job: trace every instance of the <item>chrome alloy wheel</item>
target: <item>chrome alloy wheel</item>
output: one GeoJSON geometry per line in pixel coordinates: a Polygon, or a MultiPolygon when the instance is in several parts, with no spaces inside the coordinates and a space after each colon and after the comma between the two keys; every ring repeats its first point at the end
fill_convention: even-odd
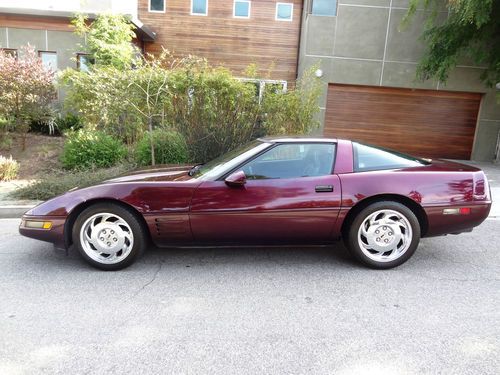
{"type": "Polygon", "coordinates": [[[378,262],[389,262],[399,258],[407,251],[410,246],[413,237],[411,225],[407,218],[399,212],[392,210],[384,209],[375,212],[366,217],[362,223],[358,231],[358,241],[361,251],[369,258],[378,262]]]}
{"type": "Polygon", "coordinates": [[[89,257],[97,262],[104,264],[114,264],[119,262],[126,258],[130,253],[133,247],[134,240],[132,231],[128,223],[123,219],[117,215],[109,213],[98,213],[87,219],[82,226],[80,232],[80,240],[82,248],[89,257]]]}

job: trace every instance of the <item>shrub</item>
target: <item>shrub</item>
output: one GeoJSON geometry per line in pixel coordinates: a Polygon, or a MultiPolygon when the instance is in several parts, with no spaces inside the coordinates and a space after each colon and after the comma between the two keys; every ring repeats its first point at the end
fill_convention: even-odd
{"type": "Polygon", "coordinates": [[[139,138],[146,129],[151,130],[158,127],[175,129],[183,135],[189,148],[189,159],[201,162],[207,161],[258,136],[281,134],[306,134],[319,125],[316,116],[319,111],[317,100],[321,91],[321,82],[309,71],[286,94],[269,84],[264,91],[264,98],[259,99],[256,83],[239,80],[228,69],[210,66],[206,60],[191,56],[179,60],[174,58],[165,51],[158,57],[137,61],[136,69],[121,69],[111,66],[94,66],[91,74],[68,69],[62,73],[62,83],[67,86],[66,106],[82,115],[86,123],[122,138],[127,133],[126,139],[139,138]]]}
{"type": "Polygon", "coordinates": [[[47,118],[40,119],[35,121],[31,121],[30,130],[39,133],[51,135],[61,135],[65,132],[69,130],[78,130],[83,128],[83,124],[81,118],[75,114],[69,113],[65,115],[59,113],[54,116],[47,116],[47,118]]]}
{"type": "Polygon", "coordinates": [[[125,146],[118,140],[100,131],[79,130],[67,133],[67,137],[61,157],[61,161],[64,168],[69,169],[97,167],[109,167],[124,159],[127,153],[125,146]]]}
{"type": "Polygon", "coordinates": [[[39,180],[17,190],[10,194],[12,197],[20,199],[45,200],[52,198],[76,187],[82,188],[87,187],[117,176],[131,170],[133,166],[124,164],[106,169],[94,169],[83,171],[56,171],[46,174],[39,180]]]}
{"type": "Polygon", "coordinates": [[[0,181],[9,181],[16,178],[19,168],[19,166],[18,162],[11,158],[13,157],[11,156],[8,158],[5,157],[0,155],[0,181]]]}
{"type": "MultiPolygon", "coordinates": [[[[153,132],[153,141],[156,163],[161,164],[167,164],[184,163],[188,161],[188,150],[186,142],[183,136],[175,131],[158,129],[153,132]]],[[[139,165],[151,165],[151,137],[149,132],[144,134],[143,138],[138,143],[136,149],[136,159],[139,165]]]]}

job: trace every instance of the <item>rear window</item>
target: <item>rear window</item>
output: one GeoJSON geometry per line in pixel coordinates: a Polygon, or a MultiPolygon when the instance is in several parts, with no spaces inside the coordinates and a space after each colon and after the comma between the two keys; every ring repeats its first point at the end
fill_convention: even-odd
{"type": "Polygon", "coordinates": [[[421,166],[430,164],[429,162],[422,159],[379,147],[353,142],[354,160],[354,170],[358,172],[389,169],[396,169],[421,166]]]}

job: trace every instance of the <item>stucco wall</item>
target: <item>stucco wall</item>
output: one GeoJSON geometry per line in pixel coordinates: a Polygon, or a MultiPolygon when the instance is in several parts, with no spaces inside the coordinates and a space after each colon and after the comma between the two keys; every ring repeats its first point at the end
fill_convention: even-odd
{"type": "MultiPolygon", "coordinates": [[[[408,0],[338,0],[337,16],[317,16],[309,14],[311,0],[305,0],[302,27],[299,67],[299,75],[313,64],[319,64],[324,74],[321,79],[324,84],[323,94],[320,100],[320,119],[323,123],[326,101],[327,83],[339,83],[459,91],[483,93],[472,156],[473,160],[492,160],[495,152],[497,135],[500,130],[500,106],[496,100],[497,89],[485,87],[478,78],[483,70],[464,58],[451,74],[446,84],[435,81],[415,82],[415,73],[417,62],[425,49],[419,38],[422,31],[423,10],[418,10],[412,23],[405,28],[401,28],[401,21],[408,8],[408,0]]],[[[437,16],[443,19],[447,18],[447,11],[444,6],[437,16]]]]}

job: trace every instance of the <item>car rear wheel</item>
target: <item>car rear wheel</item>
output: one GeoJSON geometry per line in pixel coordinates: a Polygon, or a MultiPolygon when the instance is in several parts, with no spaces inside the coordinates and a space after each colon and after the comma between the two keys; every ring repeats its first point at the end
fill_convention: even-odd
{"type": "Polygon", "coordinates": [[[134,213],[119,205],[111,203],[100,203],[91,206],[83,211],[76,219],[72,232],[73,242],[84,259],[94,267],[104,270],[116,270],[124,268],[133,263],[144,251],[147,245],[147,241],[140,222],[134,213]]]}
{"type": "Polygon", "coordinates": [[[389,269],[400,265],[407,261],[413,254],[418,246],[420,238],[420,227],[419,222],[412,210],[400,203],[388,201],[381,201],[373,204],[365,208],[355,217],[350,226],[346,240],[346,244],[351,253],[360,261],[371,268],[382,269],[389,269]]]}

